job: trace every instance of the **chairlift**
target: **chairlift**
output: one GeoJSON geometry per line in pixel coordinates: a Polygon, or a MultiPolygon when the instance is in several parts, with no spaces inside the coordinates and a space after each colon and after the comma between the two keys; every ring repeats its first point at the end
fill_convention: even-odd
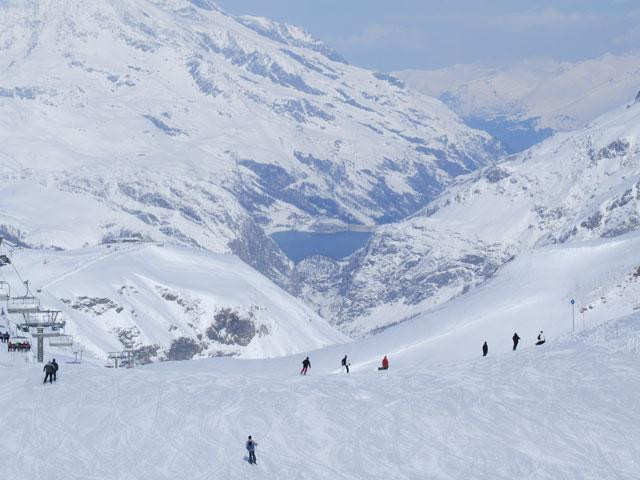
{"type": "Polygon", "coordinates": [[[26,337],[20,336],[16,336],[9,339],[8,345],[8,351],[14,351],[27,352],[31,350],[31,345],[29,341],[26,337]]]}
{"type": "Polygon", "coordinates": [[[62,334],[58,336],[54,336],[49,338],[49,346],[54,347],[69,347],[73,346],[73,336],[69,335],[62,334]]]}
{"type": "Polygon", "coordinates": [[[40,303],[39,299],[33,296],[27,295],[26,296],[16,297],[12,297],[7,300],[7,313],[36,313],[40,311],[40,303]]]}
{"type": "Polygon", "coordinates": [[[11,262],[8,256],[4,254],[1,254],[0,257],[0,267],[11,264],[11,262]]]}
{"type": "Polygon", "coordinates": [[[10,286],[8,282],[4,281],[0,281],[0,301],[5,301],[9,300],[10,296],[10,286]]]}
{"type": "Polygon", "coordinates": [[[65,320],[57,319],[62,312],[58,310],[48,310],[40,309],[36,312],[29,312],[24,314],[25,319],[20,325],[26,326],[29,328],[47,328],[52,330],[55,332],[63,331],[66,324],[65,320]]]}

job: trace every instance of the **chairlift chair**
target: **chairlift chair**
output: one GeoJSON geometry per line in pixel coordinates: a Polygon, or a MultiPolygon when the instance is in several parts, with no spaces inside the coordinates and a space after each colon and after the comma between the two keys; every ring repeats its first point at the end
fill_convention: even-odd
{"type": "Polygon", "coordinates": [[[9,300],[10,296],[10,285],[5,281],[0,281],[0,301],[5,301],[9,300]]]}
{"type": "Polygon", "coordinates": [[[73,346],[73,336],[69,335],[62,334],[58,336],[54,336],[49,338],[49,346],[56,347],[69,347],[73,346]]]}
{"type": "Polygon", "coordinates": [[[20,336],[16,336],[9,339],[8,348],[10,351],[13,347],[13,351],[25,351],[29,351],[31,347],[31,343],[29,341],[27,337],[20,336]],[[23,350],[21,350],[20,347],[26,345],[30,348],[23,350]]]}
{"type": "Polygon", "coordinates": [[[40,303],[39,299],[33,296],[23,296],[21,297],[12,297],[8,299],[7,304],[7,313],[36,313],[40,311],[40,303]]]}

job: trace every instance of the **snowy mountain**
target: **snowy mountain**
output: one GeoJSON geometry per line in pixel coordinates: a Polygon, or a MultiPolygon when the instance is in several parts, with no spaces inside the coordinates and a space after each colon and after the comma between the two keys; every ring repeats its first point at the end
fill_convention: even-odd
{"type": "Polygon", "coordinates": [[[520,155],[460,179],[420,212],[405,221],[378,228],[366,247],[343,263],[322,259],[310,259],[296,267],[306,283],[301,295],[316,303],[326,318],[340,324],[343,330],[353,334],[362,334],[386,327],[444,303],[492,277],[502,266],[520,254],[536,248],[598,238],[613,238],[640,229],[640,103],[633,103],[601,117],[590,126],[574,133],[561,133],[520,155]]]}
{"type": "Polygon", "coordinates": [[[636,95],[640,87],[640,54],[635,52],[622,55],[607,54],[598,58],[573,63],[531,59],[504,66],[458,65],[434,71],[409,70],[394,73],[410,86],[424,93],[441,99],[456,112],[465,118],[470,125],[487,130],[506,142],[515,151],[519,151],[543,139],[554,131],[565,131],[581,128],[599,116],[617,107],[636,95]]]}
{"type": "MultiPolygon", "coordinates": [[[[345,341],[346,337],[337,332],[305,305],[256,271],[233,256],[216,254],[190,248],[144,244],[100,246],[61,252],[25,249],[15,251],[11,256],[22,278],[30,279],[32,292],[37,290],[43,308],[58,308],[67,322],[66,333],[73,336],[76,346],[104,360],[108,352],[119,352],[125,348],[135,350],[142,361],[179,360],[211,356],[239,356],[245,358],[264,358],[306,351],[345,341]]],[[[9,282],[15,295],[23,295],[20,277],[6,265],[1,272],[3,279],[9,282]]],[[[8,320],[13,330],[23,319],[21,314],[6,314],[3,307],[4,320],[8,320]]]]}
{"type": "Polygon", "coordinates": [[[370,224],[401,219],[431,201],[454,177],[493,162],[500,148],[490,136],[467,127],[443,103],[407,89],[394,77],[347,65],[336,52],[298,28],[258,18],[229,16],[207,0],[66,0],[60,2],[33,0],[0,3],[0,23],[9,26],[0,32],[0,164],[4,194],[0,203],[4,233],[28,245],[73,248],[121,237],[171,241],[224,253],[233,253],[284,285],[289,263],[264,231],[302,229],[324,224],[370,224]]]}

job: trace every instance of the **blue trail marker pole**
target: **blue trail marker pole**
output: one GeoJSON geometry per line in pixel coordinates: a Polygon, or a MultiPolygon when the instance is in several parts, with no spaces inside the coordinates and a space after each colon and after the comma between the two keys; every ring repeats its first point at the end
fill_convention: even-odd
{"type": "Polygon", "coordinates": [[[572,308],[572,332],[575,332],[575,301],[576,300],[572,299],[570,301],[572,308]]]}

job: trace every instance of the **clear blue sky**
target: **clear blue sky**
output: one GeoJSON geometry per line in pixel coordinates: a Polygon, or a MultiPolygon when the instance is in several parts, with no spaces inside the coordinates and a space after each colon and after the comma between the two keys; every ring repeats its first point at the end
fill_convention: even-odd
{"type": "Polygon", "coordinates": [[[233,14],[253,14],[301,26],[334,47],[351,63],[383,71],[413,68],[436,68],[458,63],[486,62],[501,63],[528,57],[543,57],[570,61],[595,57],[608,52],[617,53],[640,49],[640,0],[314,0],[217,0],[218,6],[233,14]]]}

